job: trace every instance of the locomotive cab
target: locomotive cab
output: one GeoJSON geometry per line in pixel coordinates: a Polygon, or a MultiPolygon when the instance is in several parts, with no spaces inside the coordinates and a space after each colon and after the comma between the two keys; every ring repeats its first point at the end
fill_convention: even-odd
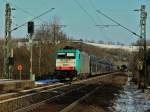
{"type": "Polygon", "coordinates": [[[62,80],[72,80],[74,76],[75,77],[77,74],[77,69],[76,65],[77,61],[77,50],[73,50],[61,49],[63,50],[59,50],[56,55],[56,62],[55,75],[57,79],[62,80]]]}

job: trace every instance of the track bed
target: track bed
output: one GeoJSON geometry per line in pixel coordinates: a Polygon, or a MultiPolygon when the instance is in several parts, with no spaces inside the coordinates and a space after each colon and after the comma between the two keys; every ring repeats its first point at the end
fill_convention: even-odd
{"type": "Polygon", "coordinates": [[[52,99],[50,99],[46,101],[40,105],[36,104],[32,106],[26,108],[19,111],[17,112],[60,112],[58,111],[65,112],[103,112],[108,111],[109,107],[111,107],[116,95],[119,94],[120,90],[122,89],[122,85],[125,84],[126,80],[127,80],[127,76],[123,74],[118,73],[116,74],[115,74],[103,76],[100,78],[95,78],[95,80],[91,80],[87,82],[77,85],[71,89],[66,93],[63,95],[61,95],[52,99]],[[96,111],[93,111],[94,110],[96,111]]]}

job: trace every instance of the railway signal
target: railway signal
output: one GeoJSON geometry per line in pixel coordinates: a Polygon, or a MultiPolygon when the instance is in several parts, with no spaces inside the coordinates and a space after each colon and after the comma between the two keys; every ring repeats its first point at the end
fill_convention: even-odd
{"type": "Polygon", "coordinates": [[[33,80],[33,72],[32,74],[33,69],[32,71],[33,67],[31,66],[33,66],[32,62],[33,58],[33,50],[32,46],[33,48],[32,44],[32,40],[33,42],[32,36],[34,32],[34,22],[33,21],[29,21],[28,24],[28,28],[27,26],[28,30],[29,37],[30,51],[30,80],[33,80]]]}
{"type": "MultiPolygon", "coordinates": [[[[27,22],[24,23],[12,29],[11,28],[12,23],[11,14],[11,10],[15,10],[15,8],[11,8],[10,4],[8,3],[6,3],[5,16],[5,38],[4,53],[4,69],[3,67],[4,77],[7,78],[12,78],[13,66],[14,68],[13,64],[8,65],[10,64],[8,63],[10,59],[9,58],[9,57],[13,58],[13,54],[12,50],[13,52],[12,44],[11,33],[16,30],[27,24],[28,24],[28,33],[30,34],[30,38],[32,38],[31,37],[34,32],[34,23],[32,21],[36,19],[37,19],[46,14],[54,10],[56,8],[52,8],[35,17],[31,19],[31,21],[27,22]]],[[[32,43],[32,39],[30,39],[31,43],[32,43]]]]}
{"type": "Polygon", "coordinates": [[[34,22],[33,21],[29,21],[28,24],[28,32],[29,34],[33,34],[34,32],[34,22]]]}

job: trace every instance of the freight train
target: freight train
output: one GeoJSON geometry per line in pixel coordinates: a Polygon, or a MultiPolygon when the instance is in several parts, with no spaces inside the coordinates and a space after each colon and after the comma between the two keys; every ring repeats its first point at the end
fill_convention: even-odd
{"type": "Polygon", "coordinates": [[[71,80],[77,77],[83,79],[81,78],[85,78],[100,74],[102,74],[112,72],[116,70],[116,66],[109,61],[104,60],[100,59],[93,55],[89,55],[88,53],[78,50],[80,49],[67,48],[63,48],[65,49],[61,49],[56,52],[56,63],[55,74],[56,78],[60,80],[60,81],[71,80]]]}

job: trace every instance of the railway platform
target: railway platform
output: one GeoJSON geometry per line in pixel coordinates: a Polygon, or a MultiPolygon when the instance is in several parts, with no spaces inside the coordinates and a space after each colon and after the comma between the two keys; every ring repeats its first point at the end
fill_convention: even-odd
{"type": "Polygon", "coordinates": [[[34,81],[28,80],[18,80],[4,79],[0,79],[0,93],[12,91],[23,90],[24,89],[33,88],[34,86],[34,81]]]}

